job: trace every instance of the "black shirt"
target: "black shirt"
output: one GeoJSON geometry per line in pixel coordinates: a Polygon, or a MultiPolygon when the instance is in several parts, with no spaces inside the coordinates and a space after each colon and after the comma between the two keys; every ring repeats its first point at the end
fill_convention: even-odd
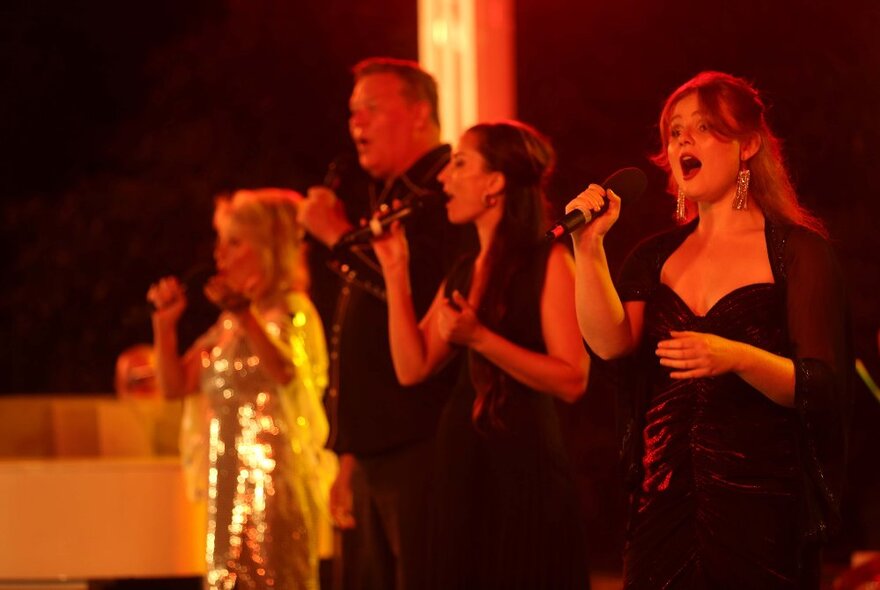
{"type": "MultiPolygon", "coordinates": [[[[328,406],[332,430],[331,445],[337,453],[352,453],[362,458],[389,451],[433,436],[444,400],[454,381],[456,371],[451,366],[417,386],[403,387],[398,383],[392,363],[388,335],[388,318],[382,274],[370,245],[333,250],[329,264],[343,279],[329,333],[331,370],[328,406]]],[[[410,271],[413,300],[417,316],[422,317],[427,310],[444,276],[459,252],[459,236],[463,230],[448,223],[442,190],[436,176],[450,159],[450,146],[442,145],[427,153],[389,186],[379,183],[368,184],[365,194],[345,196],[348,215],[354,219],[360,212],[366,217],[381,204],[390,204],[395,200],[424,199],[424,204],[405,222],[410,254],[410,271]]]]}

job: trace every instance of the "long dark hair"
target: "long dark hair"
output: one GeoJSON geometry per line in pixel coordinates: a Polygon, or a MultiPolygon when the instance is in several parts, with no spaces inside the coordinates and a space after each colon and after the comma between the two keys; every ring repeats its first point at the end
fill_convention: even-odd
{"type": "MultiPolygon", "coordinates": [[[[481,322],[491,329],[497,329],[505,318],[508,310],[507,297],[511,290],[513,276],[532,260],[546,230],[548,206],[545,190],[555,164],[555,153],[548,139],[532,127],[517,121],[476,124],[466,132],[476,139],[477,149],[485,160],[489,170],[503,173],[505,180],[503,213],[486,256],[486,287],[481,299],[478,314],[481,322]]],[[[501,426],[499,411],[507,395],[507,376],[481,356],[471,352],[471,378],[477,394],[471,417],[476,425],[484,415],[494,427],[501,426]]]]}
{"type": "Polygon", "coordinates": [[[672,175],[666,149],[670,138],[670,119],[675,105],[689,94],[696,94],[702,111],[716,136],[728,140],[734,139],[741,141],[755,135],[760,138],[760,146],[748,163],[751,174],[749,196],[754,199],[768,219],[776,222],[797,224],[827,236],[824,226],[820,220],[800,205],[785,164],[779,139],[774,135],[766,121],[766,107],[757,90],[747,81],[725,73],[713,71],[703,71],[677,89],[667,98],[660,116],[659,127],[661,142],[660,150],[652,156],[652,161],[667,171],[669,180],[668,189],[671,194],[677,194],[678,187],[672,175]]]}

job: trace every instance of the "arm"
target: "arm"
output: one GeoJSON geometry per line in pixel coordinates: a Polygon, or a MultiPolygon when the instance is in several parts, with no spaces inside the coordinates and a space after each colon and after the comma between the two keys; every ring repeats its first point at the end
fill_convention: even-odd
{"type": "Polygon", "coordinates": [[[575,258],[575,298],[578,324],[583,337],[596,354],[606,360],[624,356],[634,351],[641,340],[644,302],[622,303],[612,281],[604,248],[604,236],[620,215],[620,199],[612,192],[607,193],[597,185],[591,185],[588,189],[579,195],[566,206],[566,212],[576,209],[598,211],[607,196],[609,203],[608,211],[582,229],[572,235],[575,258]]]}
{"type": "Polygon", "coordinates": [[[809,404],[812,408],[823,407],[834,413],[835,398],[839,395],[835,381],[848,364],[843,360],[845,315],[843,311],[845,306],[835,262],[826,244],[819,237],[809,236],[799,240],[788,240],[800,244],[786,253],[787,279],[787,319],[789,336],[793,346],[791,357],[781,356],[756,347],[710,334],[691,332],[671,332],[672,338],[658,343],[657,354],[662,365],[675,369],[669,376],[679,379],[706,377],[733,372],[774,402],[785,407],[794,407],[805,392],[814,392],[809,404]]]}
{"type": "MultiPolygon", "coordinates": [[[[542,331],[547,351],[543,354],[520,347],[480,324],[475,325],[470,336],[462,335],[462,343],[467,345],[518,381],[531,388],[572,403],[585,393],[589,369],[589,358],[576,326],[574,303],[574,278],[571,260],[564,248],[557,246],[551,251],[541,298],[541,317],[542,331]]],[[[466,306],[474,311],[459,294],[456,300],[459,306],[466,306]]]]}
{"type": "Polygon", "coordinates": [[[178,351],[178,343],[177,324],[187,304],[184,290],[175,277],[164,277],[150,287],[147,294],[148,301],[154,305],[154,312],[150,315],[154,336],[154,347],[156,359],[158,384],[164,396],[170,398],[181,397],[195,390],[198,368],[195,353],[182,358],[178,351]]]}
{"type": "Polygon", "coordinates": [[[735,373],[773,402],[786,407],[793,407],[795,402],[795,367],[792,360],[742,342],[734,341],[710,334],[694,332],[673,332],[670,339],[659,342],[656,352],[661,365],[675,369],[669,374],[672,379],[685,379],[717,376],[729,372],[735,373]]]}
{"type": "Polygon", "coordinates": [[[307,198],[298,205],[297,212],[297,220],[306,230],[309,234],[329,248],[333,248],[342,236],[352,230],[353,226],[346,216],[342,203],[331,189],[319,186],[307,189],[307,198]]]}
{"type": "Polygon", "coordinates": [[[385,278],[389,320],[389,336],[392,358],[398,380],[404,385],[411,385],[426,380],[452,353],[452,348],[441,338],[437,328],[437,311],[443,303],[442,286],[421,323],[417,321],[410,284],[408,246],[401,225],[397,222],[386,235],[374,241],[374,249],[381,264],[385,278]]]}

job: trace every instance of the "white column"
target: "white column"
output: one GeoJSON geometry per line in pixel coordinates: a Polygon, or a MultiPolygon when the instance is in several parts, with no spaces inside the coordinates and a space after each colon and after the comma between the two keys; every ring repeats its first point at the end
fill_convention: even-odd
{"type": "Polygon", "coordinates": [[[478,122],[515,117],[515,69],[513,0],[419,0],[418,12],[419,26],[419,57],[421,65],[436,78],[438,83],[440,115],[444,141],[454,142],[463,130],[478,122]]]}

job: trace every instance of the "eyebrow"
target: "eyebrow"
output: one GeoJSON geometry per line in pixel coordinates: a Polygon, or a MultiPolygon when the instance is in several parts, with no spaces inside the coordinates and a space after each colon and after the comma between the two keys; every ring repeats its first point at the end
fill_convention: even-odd
{"type": "MultiPolygon", "coordinates": [[[[703,116],[703,112],[700,108],[690,113],[691,118],[692,117],[696,115],[701,116],[703,116]]],[[[670,121],[671,121],[678,118],[682,118],[686,116],[686,115],[679,114],[675,114],[670,117],[670,121]]]]}

